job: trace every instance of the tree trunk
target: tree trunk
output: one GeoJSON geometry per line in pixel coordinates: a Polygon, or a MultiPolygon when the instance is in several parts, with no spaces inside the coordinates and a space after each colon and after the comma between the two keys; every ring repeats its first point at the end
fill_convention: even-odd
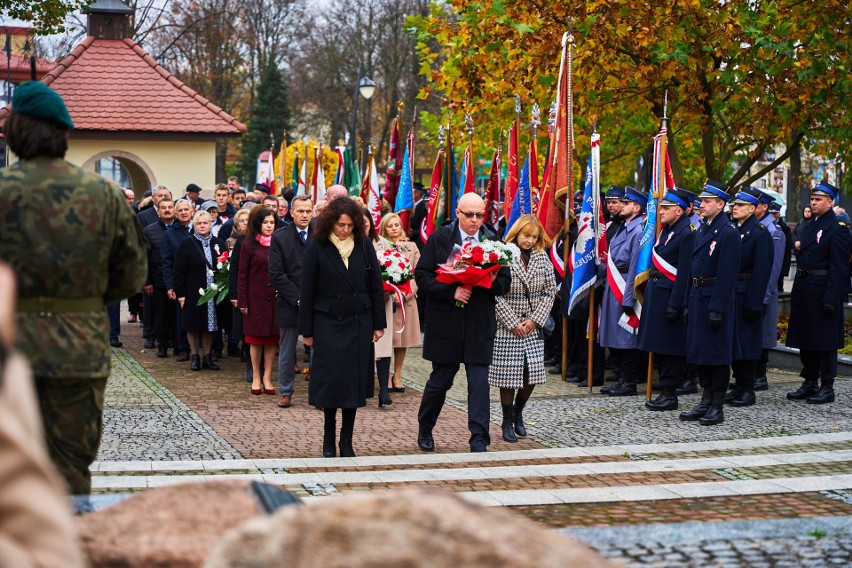
{"type": "Polygon", "coordinates": [[[668,140],[668,145],[667,147],[673,176],[676,186],[680,187],[684,187],[684,180],[683,167],[678,154],[673,130],[670,129],[667,136],[668,140]]]}
{"type": "Polygon", "coordinates": [[[787,207],[786,216],[788,221],[797,221],[800,219],[801,211],[808,202],[805,195],[801,191],[802,166],[801,161],[801,147],[797,146],[792,152],[790,156],[790,167],[787,191],[787,207]]]}
{"type": "MultiPolygon", "coordinates": [[[[216,140],[215,171],[215,177],[216,183],[226,183],[227,177],[226,168],[227,146],[227,139],[220,138],[216,140]]],[[[254,184],[253,182],[249,187],[253,188],[254,184]]]]}

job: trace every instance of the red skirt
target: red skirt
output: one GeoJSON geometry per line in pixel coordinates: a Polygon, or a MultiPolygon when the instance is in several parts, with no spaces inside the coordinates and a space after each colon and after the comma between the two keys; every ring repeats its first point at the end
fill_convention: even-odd
{"type": "Polygon", "coordinates": [[[278,347],[279,343],[279,335],[269,336],[254,336],[246,334],[244,337],[244,342],[250,345],[274,346],[278,347]]]}

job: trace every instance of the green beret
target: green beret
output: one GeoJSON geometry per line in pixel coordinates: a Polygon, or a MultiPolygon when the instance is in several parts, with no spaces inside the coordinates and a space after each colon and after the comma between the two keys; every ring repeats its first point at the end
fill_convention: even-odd
{"type": "Polygon", "coordinates": [[[39,81],[29,81],[22,84],[15,89],[12,99],[12,109],[16,112],[29,117],[49,122],[66,129],[73,129],[74,125],[63,99],[54,91],[39,81]]]}

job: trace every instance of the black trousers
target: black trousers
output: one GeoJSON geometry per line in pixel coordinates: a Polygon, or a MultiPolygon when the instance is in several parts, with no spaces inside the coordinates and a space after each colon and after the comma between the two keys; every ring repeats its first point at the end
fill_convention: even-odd
{"type": "MultiPolygon", "coordinates": [[[[483,448],[490,443],[489,427],[490,421],[490,409],[488,377],[488,365],[465,364],[468,387],[468,428],[471,434],[469,441],[471,448],[483,448]]],[[[419,428],[430,433],[436,424],[446,399],[446,393],[452,387],[454,378],[460,367],[460,363],[447,364],[433,362],[430,376],[425,386],[418,415],[419,428]]]]}
{"type": "Polygon", "coordinates": [[[769,358],[769,349],[763,349],[761,353],[761,357],[757,364],[756,375],[758,377],[766,377],[767,370],[769,358]]]}
{"type": "Polygon", "coordinates": [[[153,318],[153,303],[152,296],[151,296],[143,292],[142,299],[143,303],[142,310],[143,332],[143,337],[146,339],[153,339],[156,337],[154,329],[153,318]]]}
{"type": "Polygon", "coordinates": [[[826,380],[833,380],[837,375],[837,350],[825,351],[820,351],[806,350],[802,349],[799,356],[803,366],[800,376],[807,380],[815,381],[819,379],[826,380]]]}
{"type": "Polygon", "coordinates": [[[757,375],[758,360],[748,359],[750,360],[733,360],[731,368],[733,377],[739,381],[751,381],[752,384],[757,375]]]}
{"type": "Polygon", "coordinates": [[[730,376],[730,365],[698,365],[698,377],[700,386],[704,388],[710,388],[712,392],[718,393],[722,393],[726,392],[730,376]]]}
{"type": "Polygon", "coordinates": [[[658,354],[654,354],[654,360],[657,365],[659,373],[660,383],[663,388],[669,387],[673,389],[680,385],[682,380],[685,364],[685,357],[677,355],[658,354]]]}
{"type": "Polygon", "coordinates": [[[619,363],[619,374],[622,380],[627,383],[639,384],[645,381],[647,369],[647,353],[636,349],[618,349],[610,348],[611,353],[616,356],[619,363]]]}
{"type": "MultiPolygon", "coordinates": [[[[567,377],[588,377],[588,349],[587,326],[588,320],[578,320],[568,319],[568,356],[567,377]]],[[[605,349],[596,341],[592,340],[592,360],[593,380],[599,381],[604,379],[604,363],[605,349]]]]}
{"type": "Polygon", "coordinates": [[[168,298],[166,287],[159,287],[155,286],[151,296],[146,296],[146,304],[150,304],[150,308],[152,324],[152,333],[156,340],[159,347],[168,347],[170,340],[173,345],[177,345],[175,318],[176,310],[175,308],[176,302],[168,298]]]}

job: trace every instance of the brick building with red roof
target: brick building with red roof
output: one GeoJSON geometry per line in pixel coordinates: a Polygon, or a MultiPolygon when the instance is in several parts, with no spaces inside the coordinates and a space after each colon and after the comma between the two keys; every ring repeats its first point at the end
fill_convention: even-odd
{"type": "MultiPolygon", "coordinates": [[[[70,134],[67,160],[88,169],[97,169],[96,164],[105,158],[112,158],[124,168],[131,187],[138,195],[157,184],[166,185],[176,197],[181,196],[186,185],[192,182],[210,191],[215,183],[215,140],[224,137],[239,137],[247,128],[236,119],[187,86],[154,60],[139,44],[128,38],[133,10],[119,0],[99,0],[88,8],[88,36],[40,80],[63,97],[76,128],[70,134]]],[[[8,107],[0,110],[0,122],[8,113],[8,107]]]]}

